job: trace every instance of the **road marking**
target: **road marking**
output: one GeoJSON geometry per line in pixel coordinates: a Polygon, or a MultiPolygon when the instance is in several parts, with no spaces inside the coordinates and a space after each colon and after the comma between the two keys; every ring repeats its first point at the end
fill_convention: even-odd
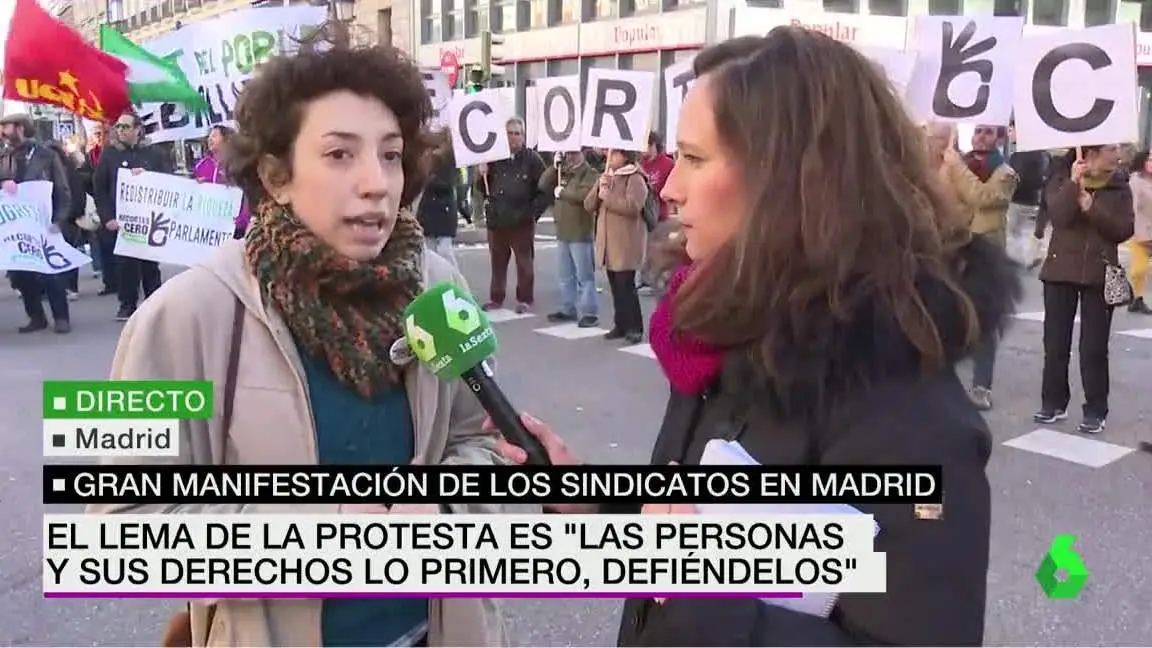
{"type": "Polygon", "coordinates": [[[567,340],[574,340],[602,336],[609,331],[598,327],[582,328],[573,323],[568,323],[555,326],[537,329],[535,331],[542,334],[567,340]]]}
{"type": "MultiPolygon", "coordinates": [[[[454,247],[456,252],[467,252],[484,251],[488,250],[488,243],[473,243],[471,244],[458,244],[454,247]]],[[[555,238],[541,239],[538,236],[534,249],[537,250],[544,250],[555,249],[557,245],[555,238]]]]}
{"type": "MultiPolygon", "coordinates": [[[[1038,311],[1034,312],[1030,312],[1016,313],[1013,317],[1020,320],[1043,323],[1045,314],[1044,311],[1038,311]]],[[[1073,322],[1080,323],[1080,317],[1076,316],[1073,322]]]]}
{"type": "Polygon", "coordinates": [[[1007,441],[1002,445],[1056,458],[1094,468],[1099,468],[1110,464],[1134,451],[1130,448],[1088,438],[1084,436],[1065,433],[1045,428],[1039,428],[1032,432],[1007,441]]]}
{"type": "Polygon", "coordinates": [[[1147,329],[1135,329],[1118,331],[1119,334],[1146,339],[1152,339],[1152,328],[1147,329]]]}
{"type": "Polygon", "coordinates": [[[634,355],[652,359],[656,358],[654,351],[648,343],[644,343],[626,347],[619,349],[620,351],[634,355]]]}
{"type": "Polygon", "coordinates": [[[501,308],[492,310],[486,312],[490,322],[494,323],[498,323],[534,317],[533,313],[517,313],[509,309],[501,308]]]}

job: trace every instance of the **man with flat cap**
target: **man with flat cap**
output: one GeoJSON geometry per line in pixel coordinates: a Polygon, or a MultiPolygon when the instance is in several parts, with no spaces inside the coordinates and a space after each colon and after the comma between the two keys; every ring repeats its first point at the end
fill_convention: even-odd
{"type": "MultiPolygon", "coordinates": [[[[17,182],[47,181],[52,183],[52,224],[57,227],[65,225],[70,217],[71,189],[68,175],[58,153],[36,139],[34,122],[27,114],[17,113],[0,117],[0,134],[8,145],[0,157],[0,190],[10,195],[15,195],[17,182]]],[[[65,334],[71,331],[68,300],[63,276],[24,271],[12,271],[11,276],[13,284],[20,293],[29,322],[19,329],[19,333],[30,333],[47,329],[49,325],[42,299],[47,298],[53,319],[55,333],[65,334]]]]}

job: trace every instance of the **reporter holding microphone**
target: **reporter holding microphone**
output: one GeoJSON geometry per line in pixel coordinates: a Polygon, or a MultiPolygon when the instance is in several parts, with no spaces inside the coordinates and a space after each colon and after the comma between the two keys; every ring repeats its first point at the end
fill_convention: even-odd
{"type": "MultiPolygon", "coordinates": [[[[861,506],[880,526],[875,550],[888,553],[887,593],[841,596],[827,619],[750,599],[635,599],[625,602],[618,641],[621,646],[717,645],[732,646],[976,645],[983,642],[991,499],[985,469],[992,445],[988,427],[969,399],[953,368],[983,338],[999,331],[1020,289],[1004,251],[960,231],[945,237],[940,226],[952,205],[944,196],[927,161],[923,139],[878,69],[850,47],[819,33],[780,26],[766,37],[732,40],[703,51],[694,59],[698,80],[681,107],[678,138],[680,156],[661,196],[678,207],[685,241],[685,261],[651,319],[651,345],[672,389],[651,457],[652,464],[697,464],[706,443],[715,437],[738,441],[760,463],[798,465],[930,464],[943,466],[945,496],[942,508],[917,514],[912,505],[861,506]]],[[[557,464],[578,462],[555,432],[529,415],[523,421],[557,464]]],[[[511,461],[524,461],[522,450],[505,442],[501,450],[511,461]]],[[[644,506],[645,514],[692,508],[644,506]]]]}
{"type": "MultiPolygon", "coordinates": [[[[427,250],[416,217],[406,208],[423,183],[418,170],[428,144],[424,127],[433,114],[419,71],[393,48],[350,48],[336,43],[269,60],[245,87],[236,107],[236,132],[229,143],[227,175],[239,185],[254,208],[251,226],[244,241],[229,241],[211,258],[171,279],[124,326],[110,376],[122,380],[211,380],[215,385],[216,419],[181,422],[181,456],[165,459],[171,463],[208,465],[425,464],[488,465],[502,462],[492,437],[481,429],[485,412],[460,381],[441,381],[422,365],[392,363],[391,346],[403,337],[403,312],[429,284],[465,282],[448,262],[427,250]]],[[[507,646],[500,610],[492,599],[410,599],[299,599],[194,601],[171,621],[163,646],[507,646]]],[[[480,504],[441,506],[234,505],[172,504],[92,507],[98,513],[219,513],[283,514],[498,513],[508,508],[480,504]]]]}

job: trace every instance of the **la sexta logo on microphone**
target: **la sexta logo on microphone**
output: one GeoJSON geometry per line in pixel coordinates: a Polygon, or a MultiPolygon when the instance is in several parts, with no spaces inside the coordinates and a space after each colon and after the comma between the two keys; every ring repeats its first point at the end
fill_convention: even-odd
{"type": "Polygon", "coordinates": [[[172,220],[164,215],[162,212],[154,211],[151,216],[147,236],[147,244],[151,247],[163,247],[168,241],[172,225],[172,220]]]}

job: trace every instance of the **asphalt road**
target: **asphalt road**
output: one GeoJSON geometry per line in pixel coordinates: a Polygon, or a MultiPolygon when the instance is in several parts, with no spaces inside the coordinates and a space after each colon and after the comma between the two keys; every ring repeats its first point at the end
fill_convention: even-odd
{"type": "MultiPolygon", "coordinates": [[[[997,443],[988,472],[993,487],[994,517],[986,637],[987,645],[1141,645],[1152,636],[1152,569],[1145,560],[1152,542],[1152,455],[1133,451],[1140,439],[1152,439],[1152,318],[1118,314],[1112,342],[1113,411],[1106,433],[1096,440],[1075,434],[1076,417],[1045,432],[1030,421],[1037,404],[1041,363],[1038,284],[1031,280],[1021,320],[1011,329],[1000,350],[995,391],[996,408],[988,415],[997,443]],[[1092,576],[1079,600],[1049,601],[1032,578],[1054,534],[1073,533],[1092,576]]],[[[153,646],[176,603],[137,601],[46,601],[40,595],[41,437],[41,380],[105,377],[120,325],[113,321],[114,298],[92,296],[98,284],[87,278],[82,288],[88,293],[73,305],[73,335],[16,335],[23,318],[17,297],[0,285],[0,519],[0,645],[46,645],[153,646]]],[[[539,315],[499,322],[500,380],[516,405],[552,423],[589,462],[644,462],[662,415],[667,388],[645,345],[628,349],[595,337],[573,339],[570,328],[552,328],[542,318],[553,304],[555,256],[543,234],[537,259],[539,315]]],[[[550,646],[614,645],[618,603],[611,601],[509,601],[506,610],[514,638],[519,645],[550,646]]],[[[487,253],[481,248],[459,249],[460,262],[478,295],[487,289],[487,253]]]]}

